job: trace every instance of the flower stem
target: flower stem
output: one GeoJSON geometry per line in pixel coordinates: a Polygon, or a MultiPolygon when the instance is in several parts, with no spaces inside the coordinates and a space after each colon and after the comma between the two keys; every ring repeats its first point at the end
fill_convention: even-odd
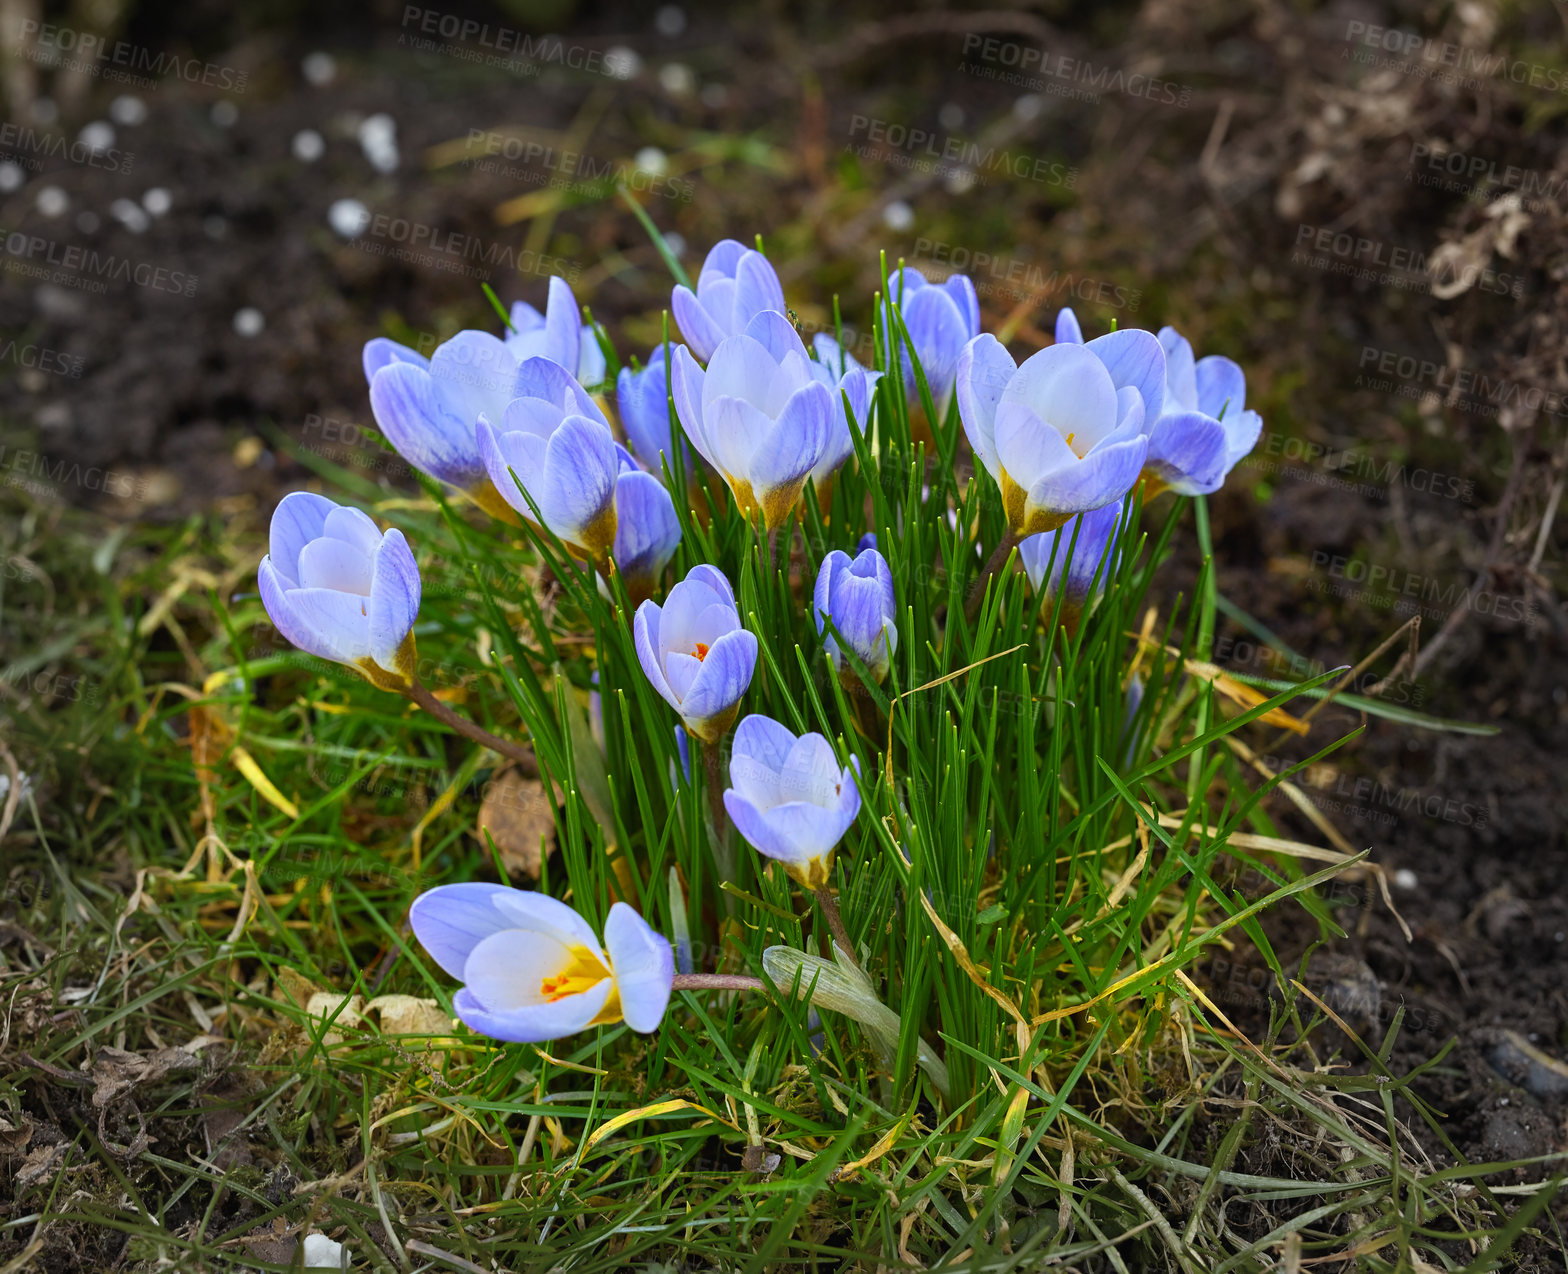
{"type": "Polygon", "coordinates": [[[834,940],[846,957],[857,964],[854,946],[846,931],[836,899],[829,887],[823,886],[813,891],[817,902],[827,920],[828,926],[834,940]]]}
{"type": "Polygon", "coordinates": [[[424,710],[458,733],[514,761],[527,777],[538,777],[537,761],[532,752],[520,744],[495,736],[437,699],[431,691],[415,678],[406,689],[407,696],[424,710]]]}
{"type": "Polygon", "coordinates": [[[715,836],[723,842],[727,825],[727,814],[723,799],[723,781],[721,767],[720,744],[716,742],[702,744],[705,773],[705,784],[710,805],[710,814],[715,836]]]}
{"type": "Polygon", "coordinates": [[[747,975],[705,974],[700,973],[676,973],[672,979],[672,990],[766,990],[765,985],[761,979],[747,975]]]}
{"type": "Polygon", "coordinates": [[[1004,567],[1012,551],[1020,542],[1020,538],[1009,528],[988,559],[980,575],[971,586],[965,605],[966,618],[972,620],[978,612],[985,593],[986,582],[1004,567]]]}

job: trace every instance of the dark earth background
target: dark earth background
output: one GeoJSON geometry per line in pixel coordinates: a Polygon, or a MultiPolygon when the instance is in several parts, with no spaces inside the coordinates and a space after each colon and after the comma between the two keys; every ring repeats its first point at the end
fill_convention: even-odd
{"type": "MultiPolygon", "coordinates": [[[[1432,714],[1500,726],[1487,738],[1374,719],[1302,787],[1331,824],[1390,873],[1410,942],[1367,878],[1328,899],[1347,934],[1313,952],[1306,981],[1375,1041],[1404,1004],[1396,1070],[1458,1044],[1416,1090],[1448,1115],[1450,1137],[1474,1161],[1568,1150],[1568,843],[1568,632],[1564,609],[1564,407],[1568,384],[1568,96],[1529,68],[1563,77],[1568,8],[1542,3],[1291,4],[1182,0],[984,10],[842,4],[717,7],[226,4],[58,7],[40,17],[182,63],[152,89],[54,67],[17,37],[31,10],[3,4],[8,130],[0,151],[23,171],[0,196],[0,340],[0,473],[47,503],[88,506],[110,523],[215,516],[259,534],[279,494],[311,480],[310,452],[394,487],[413,487],[374,442],[358,350],[378,333],[424,344],[497,320],[479,285],[540,304],[554,262],[628,355],[652,343],[671,282],[645,232],[604,182],[567,171],[563,151],[589,155],[591,171],[642,172],[639,200],[694,273],[713,240],[762,233],[800,320],[825,325],[836,290],[850,324],[865,318],[882,249],[938,275],[968,262],[989,328],[1016,319],[1015,352],[1046,342],[1058,306],[1073,303],[1088,330],[1174,323],[1204,352],[1227,352],[1246,366],[1265,441],[1212,503],[1221,591],[1304,656],[1296,670],[1268,658],[1239,624],[1220,627],[1217,662],[1243,672],[1286,677],[1359,661],[1422,605],[1420,651],[1385,696],[1432,714]],[[160,284],[111,277],[102,289],[29,277],[16,233],[168,271],[160,284]],[[1373,27],[1503,58],[1507,69],[1451,82],[1364,38],[1373,27]],[[115,125],[110,152],[76,163],[69,145],[124,92],[145,105],[144,121],[115,125]],[[1026,157],[1022,168],[953,175],[950,139],[1026,157]],[[378,173],[358,138],[366,117],[395,121],[397,164],[378,173]],[[385,227],[348,240],[329,225],[329,208],[355,198],[385,227]],[[415,223],[441,242],[408,261],[393,254],[415,223]],[[317,130],[325,153],[306,164],[291,150],[300,130],[317,130]],[[535,60],[496,48],[566,31],[535,60]],[[443,38],[440,22],[487,22],[483,36],[443,38]],[[1097,93],[1062,69],[1064,57],[1110,86],[1097,93]]],[[[1237,1024],[1261,1032],[1271,1010],[1262,963],[1242,951],[1209,967],[1211,994],[1237,1024]]],[[[1276,757],[1308,756],[1363,720],[1337,704],[1276,757]]],[[[1282,954],[1295,959],[1320,939],[1319,922],[1295,909],[1271,921],[1282,954]]],[[[1312,824],[1278,795],[1268,805],[1286,835],[1323,843],[1312,824]]],[[[1166,579],[1190,590],[1198,555],[1186,533],[1166,579]]],[[[1271,1171],[1260,1144],[1237,1167],[1271,1171]]],[[[1389,673],[1404,640],[1363,681],[1389,673]]]]}

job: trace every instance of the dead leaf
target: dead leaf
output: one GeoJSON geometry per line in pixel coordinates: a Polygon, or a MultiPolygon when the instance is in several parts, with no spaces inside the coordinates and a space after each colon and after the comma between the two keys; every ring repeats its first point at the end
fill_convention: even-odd
{"type": "Polygon", "coordinates": [[[150,1054],[141,1054],[106,1046],[100,1050],[93,1063],[92,1076],[95,1086],[91,1103],[101,1110],[138,1087],[155,1084],[171,1073],[193,1069],[199,1065],[199,1060],[193,1052],[181,1047],[169,1047],[150,1054]]]}
{"type": "Polygon", "coordinates": [[[500,772],[487,786],[477,822],[476,836],[485,844],[487,831],[494,841],[508,875],[519,875],[531,881],[538,879],[544,856],[555,843],[555,809],[540,780],[524,776],[514,768],[500,772]]]}
{"type": "Polygon", "coordinates": [[[396,994],[378,996],[364,1005],[364,1012],[378,1014],[381,1031],[388,1035],[418,1035],[425,1036],[448,1035],[453,1031],[452,1020],[439,1006],[435,1000],[396,994]]]}
{"type": "Polygon", "coordinates": [[[52,1175],[64,1160],[68,1145],[63,1142],[36,1147],[28,1153],[15,1178],[17,1187],[25,1187],[52,1175]]]}

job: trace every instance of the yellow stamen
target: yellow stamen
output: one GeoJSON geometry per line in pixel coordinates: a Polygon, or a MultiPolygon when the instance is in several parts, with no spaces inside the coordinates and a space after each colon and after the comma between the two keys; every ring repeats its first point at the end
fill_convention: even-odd
{"type": "Polygon", "coordinates": [[[602,960],[586,947],[576,946],[570,950],[571,962],[558,972],[541,980],[540,993],[545,1002],[554,1003],[568,996],[581,994],[589,990],[610,975],[602,960]]]}

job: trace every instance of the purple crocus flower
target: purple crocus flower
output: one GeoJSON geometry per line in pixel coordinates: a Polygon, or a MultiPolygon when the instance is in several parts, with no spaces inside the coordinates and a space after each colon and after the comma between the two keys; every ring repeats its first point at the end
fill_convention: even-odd
{"type": "Polygon", "coordinates": [[[759,852],[778,861],[803,888],[816,890],[829,884],[834,850],[857,816],[861,803],[855,767],[840,767],[832,746],[822,734],[810,733],[797,737],[780,723],[762,714],[751,714],[736,728],[730,764],[731,787],[724,792],[725,808],[738,831],[759,852]]]}
{"type": "Polygon", "coordinates": [[[795,507],[806,480],[829,446],[836,417],[831,393],[816,377],[800,338],[784,315],[773,310],[755,315],[742,333],[723,340],[705,372],[684,347],[675,350],[672,374],[673,399],[684,430],[694,446],[729,485],[739,510],[748,517],[759,510],[769,530],[781,524],[795,507]]]}
{"type": "Polygon", "coordinates": [[[510,314],[511,329],[504,336],[505,342],[520,362],[532,357],[546,357],[568,369],[583,386],[591,387],[602,383],[606,374],[606,362],[592,326],[580,322],[581,311],[570,285],[557,275],[550,278],[546,311],[542,313],[526,301],[513,302],[510,314]]]}
{"type": "Polygon", "coordinates": [[[634,639],[641,667],[656,690],[678,712],[688,733],[705,743],[714,743],[730,728],[754,673],[758,652],[758,638],[742,626],[730,583],[716,567],[702,563],[671,589],[663,607],[650,600],[641,603],[634,618],[634,639]]]}
{"type": "Polygon", "coordinates": [[[617,527],[615,493],[624,451],[617,445],[601,412],[567,369],[552,360],[536,356],[517,369],[517,396],[508,401],[496,418],[481,413],[477,428],[479,452],[494,488],[519,515],[531,522],[536,517],[523,493],[530,495],[544,525],[564,542],[598,561],[613,544],[617,527]]]}
{"type": "Polygon", "coordinates": [[[366,513],[311,492],[292,492],[274,510],[269,533],[269,554],[262,559],[258,572],[259,591],[270,619],[287,640],[307,653],[354,667],[373,683],[385,689],[402,689],[413,682],[416,658],[412,629],[420,607],[421,581],[417,565],[403,533],[395,528],[382,533],[366,513]]]}
{"type": "Polygon", "coordinates": [[[850,431],[849,413],[853,413],[855,427],[863,436],[868,432],[873,390],[881,373],[867,371],[826,333],[817,333],[814,339],[817,360],[808,364],[812,376],[829,390],[833,405],[832,426],[827,446],[810,475],[820,491],[828,479],[853,453],[853,438],[850,431]]]}
{"type": "MultiPolygon", "coordinates": [[[[661,344],[652,350],[644,367],[638,370],[623,366],[617,378],[617,407],[621,424],[636,458],[650,473],[661,477],[663,463],[668,459],[674,472],[674,448],[669,410],[669,365],[666,354],[666,346],[661,344]]],[[[694,472],[694,462],[690,450],[682,441],[682,457],[688,476],[694,472]]]]}
{"type": "Polygon", "coordinates": [[[1073,518],[1055,531],[1024,538],[1018,549],[1022,564],[1036,593],[1051,598],[1060,590],[1065,590],[1064,609],[1071,614],[1080,611],[1087,605],[1096,574],[1100,573],[1096,595],[1103,592],[1108,579],[1117,569],[1117,555],[1115,549],[1101,572],[1101,563],[1109,546],[1116,540],[1123,509],[1121,503],[1112,503],[1073,518]],[[1067,561],[1075,532],[1077,540],[1067,561]]]}
{"type": "Polygon", "coordinates": [[[458,1017],[475,1031],[502,1041],[537,1043],[570,1035],[592,1026],[625,1021],[635,1032],[650,1033],[661,1024],[672,989],[674,962],[672,947],[628,904],[618,901],[608,912],[602,946],[592,927],[572,907],[541,893],[482,883],[461,883],[437,887],[417,897],[408,919],[421,945],[444,971],[464,984],[452,1001],[458,1017]]]}
{"type": "Polygon", "coordinates": [[[670,494],[658,479],[627,462],[617,477],[614,496],[616,527],[611,555],[623,579],[631,603],[635,606],[657,591],[659,580],[681,539],[682,531],[670,494]]]}
{"type": "Polygon", "coordinates": [[[1130,384],[1119,388],[1100,356],[1084,347],[1066,343],[1043,348],[1018,366],[995,337],[985,333],[964,346],[955,378],[961,419],[976,456],[999,484],[1011,533],[1020,537],[1057,529],[1072,516],[1120,500],[1138,478],[1148,445],[1142,434],[1145,408],[1142,392],[1130,384]]]}
{"type": "MultiPolygon", "coordinates": [[[[812,608],[818,634],[825,632],[825,616],[831,619],[841,638],[866,666],[878,683],[885,679],[898,643],[897,616],[891,570],[882,555],[873,547],[862,550],[853,560],[841,550],[832,550],[822,562],[815,585],[812,608]]],[[[824,648],[832,664],[843,676],[851,670],[842,657],[838,639],[830,634],[825,637],[824,648]]]]}
{"type": "Polygon", "coordinates": [[[1225,356],[1211,355],[1195,361],[1190,343],[1170,326],[1161,329],[1158,339],[1166,355],[1165,411],[1149,430],[1149,451],[1145,466],[1146,500],[1166,488],[1188,495],[1208,494],[1220,488],[1231,469],[1255,447],[1263,425],[1259,413],[1245,408],[1245,376],[1240,366],[1225,356]]]}
{"type": "Polygon", "coordinates": [[[897,307],[917,357],[939,417],[945,417],[951,401],[958,359],[965,346],[980,333],[980,312],[974,284],[965,274],[952,274],[940,284],[929,283],[917,268],[905,267],[888,277],[889,297],[884,302],[882,318],[884,345],[889,351],[897,346],[904,377],[906,398],[911,405],[919,406],[918,390],[909,349],[892,326],[888,311],[889,306],[897,307]]]}
{"type": "Polygon", "coordinates": [[[497,421],[517,391],[518,360],[504,342],[488,333],[464,330],[437,348],[428,362],[411,349],[381,337],[366,344],[362,361],[370,381],[370,401],[376,423],[395,450],[413,467],[464,492],[494,516],[515,520],[489,478],[476,441],[476,423],[482,413],[497,421]]]}
{"type": "Polygon", "coordinates": [[[776,271],[762,254],[734,240],[726,238],[713,246],[703,264],[695,293],[683,284],[673,288],[672,311],[681,332],[698,362],[706,363],[712,358],[722,341],[745,330],[752,319],[762,311],[785,311],[784,295],[776,271]]]}

